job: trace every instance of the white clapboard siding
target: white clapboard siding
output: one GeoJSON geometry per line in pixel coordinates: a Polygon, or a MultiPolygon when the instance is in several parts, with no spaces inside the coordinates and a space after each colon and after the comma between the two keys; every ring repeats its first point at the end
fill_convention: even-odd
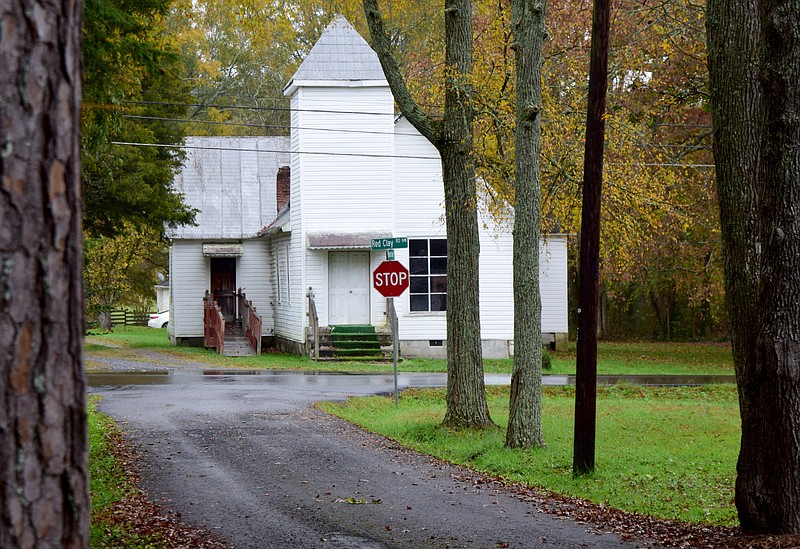
{"type": "MultiPolygon", "coordinates": [[[[171,330],[175,337],[203,337],[203,298],[210,285],[210,264],[208,259],[202,255],[202,240],[174,240],[171,251],[172,293],[171,330]]],[[[269,274],[272,261],[270,249],[262,239],[243,240],[244,252],[236,261],[236,288],[243,288],[248,299],[252,301],[263,321],[262,335],[270,335],[273,329],[272,290],[269,274]]]]}
{"type": "Polygon", "coordinates": [[[243,289],[248,300],[252,302],[262,320],[262,335],[272,335],[274,324],[274,314],[272,308],[272,287],[269,274],[272,263],[271,250],[267,243],[262,239],[249,239],[243,241],[244,251],[242,255],[237,261],[237,288],[243,289]]]}
{"type": "MultiPolygon", "coordinates": [[[[405,120],[401,118],[396,125],[395,150],[395,183],[394,200],[395,234],[399,236],[418,237],[437,237],[446,236],[440,162],[427,160],[423,157],[438,157],[436,149],[405,120]]],[[[513,239],[509,229],[500,227],[487,218],[480,220],[480,311],[482,339],[513,340],[513,267],[512,263],[513,239]]],[[[542,332],[547,333],[567,332],[567,282],[566,237],[561,235],[549,236],[540,242],[540,279],[542,298],[542,332]]],[[[401,320],[400,339],[446,339],[446,319],[443,313],[412,313],[408,311],[408,293],[394,302],[401,320]]],[[[408,265],[407,251],[397,252],[397,259],[408,265]]]]}
{"type": "Polygon", "coordinates": [[[540,261],[540,283],[542,299],[542,333],[567,333],[568,329],[567,260],[567,235],[546,235],[541,246],[540,261]]]}
{"type": "Polygon", "coordinates": [[[514,332],[513,321],[513,268],[512,261],[513,239],[508,231],[503,232],[488,219],[481,219],[481,225],[485,224],[489,227],[480,229],[480,268],[479,272],[480,292],[479,296],[480,306],[481,336],[482,340],[512,340],[514,332]]]}
{"type": "Polygon", "coordinates": [[[305,250],[305,277],[306,289],[312,288],[315,294],[315,302],[320,325],[324,326],[328,324],[328,305],[327,288],[328,278],[327,274],[328,266],[328,252],[325,250],[305,250]]]}
{"type": "Polygon", "coordinates": [[[444,237],[445,233],[444,206],[444,194],[441,165],[437,149],[414,128],[405,118],[400,118],[395,127],[395,151],[394,172],[395,188],[393,194],[393,212],[397,236],[444,237]]]}
{"type": "Polygon", "coordinates": [[[303,228],[306,233],[313,232],[347,233],[391,230],[391,161],[393,122],[393,101],[388,86],[374,87],[316,87],[300,88],[295,95],[300,111],[298,118],[301,137],[298,141],[295,157],[301,156],[293,165],[300,171],[297,180],[293,169],[292,184],[299,183],[303,199],[303,228]]]}
{"type": "Polygon", "coordinates": [[[281,236],[272,240],[271,244],[273,264],[270,270],[273,274],[272,287],[272,300],[274,315],[274,333],[278,337],[297,342],[302,342],[304,338],[306,322],[305,311],[306,296],[302,289],[302,278],[296,266],[302,260],[296,250],[298,247],[291,236],[281,236]],[[280,269],[280,284],[285,285],[283,290],[279,294],[278,281],[278,269],[280,269]]]}
{"type": "Polygon", "coordinates": [[[172,301],[170,317],[171,333],[178,338],[203,337],[203,298],[206,290],[209,286],[208,262],[202,253],[202,240],[174,240],[171,249],[171,263],[170,268],[172,301]]]}
{"type": "MultiPolygon", "coordinates": [[[[302,168],[305,158],[296,152],[303,149],[305,131],[299,130],[304,123],[300,97],[303,90],[299,90],[291,98],[291,112],[292,127],[296,129],[291,132],[291,151],[295,151],[290,155],[291,165],[290,208],[290,221],[291,233],[273,239],[273,257],[279,247],[287,254],[289,263],[287,269],[288,279],[287,299],[278,302],[278,298],[274,299],[275,307],[275,335],[280,338],[301,343],[305,342],[305,328],[308,324],[306,312],[307,304],[305,274],[305,240],[303,229],[305,197],[302,192],[304,175],[302,168]]],[[[274,266],[271,272],[274,278],[276,272],[274,266]]]]}
{"type": "MultiPolygon", "coordinates": [[[[395,125],[395,143],[393,213],[395,222],[394,235],[412,238],[447,238],[444,217],[444,193],[441,175],[441,164],[437,150],[405,119],[401,117],[395,125]]],[[[444,312],[429,313],[409,312],[409,294],[407,290],[401,297],[394,299],[399,321],[399,335],[401,340],[419,340],[446,339],[446,320],[444,312]]],[[[396,259],[409,267],[408,249],[396,250],[396,259]]],[[[385,310],[385,303],[377,292],[372,292],[377,298],[376,308],[378,315],[385,310]]],[[[375,259],[378,264],[383,258],[380,252],[375,259]]]]}

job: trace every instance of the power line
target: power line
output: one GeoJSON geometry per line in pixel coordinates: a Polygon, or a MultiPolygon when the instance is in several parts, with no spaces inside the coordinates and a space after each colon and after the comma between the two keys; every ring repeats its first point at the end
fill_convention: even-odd
{"type": "Polygon", "coordinates": [[[342,111],[322,109],[296,109],[285,107],[268,107],[256,106],[234,105],[227,105],[196,103],[184,103],[149,101],[138,101],[124,100],[119,103],[134,105],[161,106],[187,107],[229,109],[240,110],[272,111],[283,112],[305,112],[335,114],[366,115],[383,115],[397,117],[396,113],[361,111],[342,111]]]}
{"type": "Polygon", "coordinates": [[[671,163],[607,163],[607,165],[612,166],[625,166],[648,167],[676,167],[699,168],[713,168],[716,166],[713,164],[693,164],[671,163]]]}
{"type": "MultiPolygon", "coordinates": [[[[306,127],[289,125],[226,121],[204,120],[181,118],[123,114],[122,118],[142,120],[214,125],[292,130],[301,130],[344,133],[405,136],[414,137],[421,135],[417,133],[388,132],[364,130],[333,128],[306,127]]],[[[636,145],[641,147],[687,149],[697,151],[710,149],[710,145],[687,145],[669,144],[637,142],[636,145]]]]}
{"type": "MultiPolygon", "coordinates": [[[[171,149],[187,149],[265,153],[317,155],[324,156],[338,156],[372,158],[397,158],[401,159],[440,160],[440,157],[433,157],[410,155],[389,155],[358,153],[343,153],[316,151],[292,151],[272,149],[255,149],[231,147],[210,147],[190,145],[171,145],[151,143],[129,142],[112,141],[111,144],[121,146],[130,146],[164,148],[171,149]]],[[[606,163],[610,166],[662,167],[708,168],[714,168],[715,164],[691,164],[669,163],[606,163]]]]}
{"type": "Polygon", "coordinates": [[[345,153],[314,151],[298,151],[262,149],[254,149],[230,147],[211,147],[187,145],[171,145],[151,143],[129,142],[112,141],[111,144],[121,146],[153,147],[157,148],[178,149],[191,149],[221,151],[231,151],[261,153],[294,154],[333,156],[359,157],[370,158],[393,158],[406,159],[435,160],[439,161],[440,157],[432,157],[408,155],[389,155],[358,153],[345,153]]]}
{"type": "Polygon", "coordinates": [[[417,133],[388,132],[364,130],[328,128],[305,127],[286,125],[250,123],[244,122],[195,120],[191,119],[148,116],[140,115],[122,115],[123,118],[156,121],[175,122],[199,124],[225,125],[277,129],[319,131],[323,131],[345,133],[372,134],[381,135],[393,135],[408,136],[412,137],[422,135],[417,133]]]}

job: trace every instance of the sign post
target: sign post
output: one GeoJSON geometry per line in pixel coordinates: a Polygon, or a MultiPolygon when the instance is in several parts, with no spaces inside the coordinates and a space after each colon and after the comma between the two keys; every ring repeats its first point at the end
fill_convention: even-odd
{"type": "Polygon", "coordinates": [[[396,410],[398,407],[398,382],[397,369],[399,340],[398,335],[398,321],[394,304],[394,297],[400,296],[409,287],[409,272],[403,264],[394,260],[394,249],[408,247],[408,238],[388,238],[386,239],[372,239],[372,250],[386,250],[387,260],[381,263],[373,272],[373,285],[376,290],[388,299],[387,313],[391,324],[393,345],[394,395],[396,410]]]}

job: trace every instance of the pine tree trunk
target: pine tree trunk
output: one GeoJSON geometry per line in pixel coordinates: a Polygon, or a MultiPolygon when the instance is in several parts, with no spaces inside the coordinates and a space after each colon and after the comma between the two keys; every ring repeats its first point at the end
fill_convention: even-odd
{"type": "Polygon", "coordinates": [[[542,47],[545,31],[545,2],[531,2],[527,0],[512,0],[512,22],[515,40],[516,72],[516,170],[514,237],[513,247],[514,293],[514,354],[508,426],[505,445],[512,448],[541,447],[545,445],[542,430],[541,403],[541,360],[542,350],[541,327],[541,297],[539,283],[540,206],[541,194],[539,169],[542,47]]]}
{"type": "Polygon", "coordinates": [[[3,179],[0,188],[0,403],[0,485],[3,501],[0,517],[0,547],[87,547],[89,504],[86,462],[87,442],[84,375],[82,368],[82,301],[79,127],[81,83],[80,1],[7,0],[2,6],[2,50],[0,54],[0,123],[3,137],[0,170],[3,179]]]}
{"type": "Polygon", "coordinates": [[[726,288],[742,424],[742,439],[737,469],[736,504],[743,531],[764,534],[800,533],[800,339],[800,123],[800,6],[795,0],[761,1],[709,0],[707,22],[718,192],[724,251],[726,288]]]}

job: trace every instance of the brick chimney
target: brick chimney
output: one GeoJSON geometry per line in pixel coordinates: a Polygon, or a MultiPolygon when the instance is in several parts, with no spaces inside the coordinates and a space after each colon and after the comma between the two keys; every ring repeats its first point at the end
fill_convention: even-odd
{"type": "Polygon", "coordinates": [[[277,212],[280,212],[290,205],[290,166],[284,166],[279,168],[277,175],[276,192],[276,196],[277,212]]]}

